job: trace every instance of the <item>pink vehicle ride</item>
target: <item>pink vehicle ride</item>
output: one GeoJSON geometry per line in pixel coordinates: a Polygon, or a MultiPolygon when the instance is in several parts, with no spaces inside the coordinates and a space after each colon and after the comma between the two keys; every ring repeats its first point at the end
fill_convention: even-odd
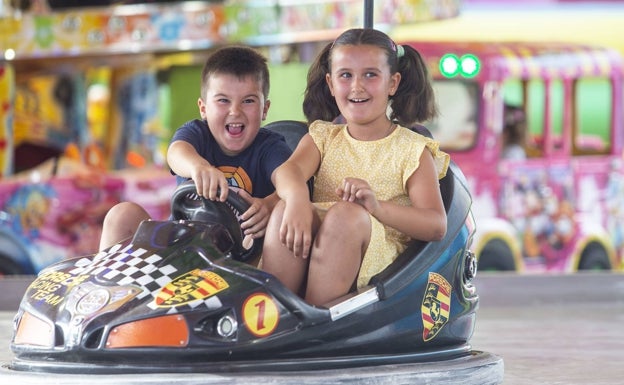
{"type": "Polygon", "coordinates": [[[18,176],[4,180],[0,184],[0,275],[35,274],[45,267],[62,259],[79,255],[89,255],[97,251],[104,216],[113,205],[125,199],[132,199],[143,202],[146,208],[157,218],[166,218],[169,214],[169,197],[175,187],[175,179],[171,177],[167,171],[149,172],[137,176],[127,172],[107,173],[97,170],[88,170],[83,168],[59,175],[49,175],[49,162],[29,172],[24,176],[18,176]]]}
{"type": "Polygon", "coordinates": [[[439,118],[427,126],[433,135],[463,170],[469,182],[474,201],[473,206],[477,227],[473,248],[479,259],[479,270],[509,270],[533,272],[569,272],[592,269],[621,269],[624,249],[624,177],[623,154],[624,132],[622,89],[623,60],[617,52],[609,49],[567,44],[511,43],[407,42],[418,49],[431,66],[440,112],[439,118]]]}

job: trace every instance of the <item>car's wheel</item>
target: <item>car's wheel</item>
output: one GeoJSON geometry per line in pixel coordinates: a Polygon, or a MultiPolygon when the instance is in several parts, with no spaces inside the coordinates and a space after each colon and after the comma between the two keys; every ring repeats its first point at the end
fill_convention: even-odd
{"type": "Polygon", "coordinates": [[[591,244],[582,253],[578,268],[580,270],[610,270],[612,267],[610,261],[606,252],[603,248],[595,244],[591,244]]]}
{"type": "Polygon", "coordinates": [[[25,273],[20,265],[10,258],[5,255],[0,255],[0,276],[15,275],[20,275],[25,273]]]}
{"type": "Polygon", "coordinates": [[[485,245],[478,258],[478,270],[482,272],[485,271],[514,271],[516,268],[511,248],[503,241],[499,239],[493,239],[485,245]]]}

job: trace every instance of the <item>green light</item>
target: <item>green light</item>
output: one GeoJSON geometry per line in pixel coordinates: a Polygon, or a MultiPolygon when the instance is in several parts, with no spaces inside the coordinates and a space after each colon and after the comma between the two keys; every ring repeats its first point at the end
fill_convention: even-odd
{"type": "Polygon", "coordinates": [[[460,59],[457,55],[449,53],[442,56],[439,63],[440,73],[444,76],[450,78],[459,75],[467,78],[471,78],[477,75],[480,70],[480,61],[474,54],[464,54],[460,59]]]}
{"type": "Polygon", "coordinates": [[[461,68],[460,72],[464,77],[471,78],[477,75],[480,69],[480,61],[475,55],[471,54],[466,54],[461,57],[460,62],[460,66],[461,68]]]}
{"type": "Polygon", "coordinates": [[[440,71],[441,74],[446,77],[453,77],[460,73],[460,60],[456,55],[452,54],[446,54],[441,57],[439,65],[440,71]]]}

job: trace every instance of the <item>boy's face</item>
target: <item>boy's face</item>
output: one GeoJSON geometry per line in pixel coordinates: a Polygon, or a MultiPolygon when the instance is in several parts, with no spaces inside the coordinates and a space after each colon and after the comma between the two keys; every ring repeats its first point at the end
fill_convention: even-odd
{"type": "Polygon", "coordinates": [[[242,78],[228,74],[214,74],[209,77],[206,94],[198,102],[201,117],[207,121],[210,130],[223,152],[228,155],[236,155],[251,145],[258,132],[270,106],[270,100],[265,100],[262,90],[261,83],[252,76],[246,76],[242,78]]]}

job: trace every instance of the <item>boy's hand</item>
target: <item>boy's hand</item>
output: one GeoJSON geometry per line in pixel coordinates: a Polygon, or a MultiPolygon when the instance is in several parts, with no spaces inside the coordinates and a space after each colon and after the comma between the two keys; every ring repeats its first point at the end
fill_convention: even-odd
{"type": "Polygon", "coordinates": [[[204,166],[196,168],[192,171],[191,176],[192,179],[195,183],[198,195],[199,195],[213,201],[219,201],[223,202],[227,199],[228,189],[228,184],[222,171],[215,167],[211,166],[204,166]],[[220,194],[216,195],[219,190],[220,194]]]}
{"type": "Polygon", "coordinates": [[[241,189],[237,191],[240,196],[248,202],[251,203],[249,209],[241,215],[241,227],[245,236],[250,236],[255,239],[263,237],[265,235],[266,229],[270,214],[270,210],[263,199],[253,197],[246,191],[241,189]]]}

